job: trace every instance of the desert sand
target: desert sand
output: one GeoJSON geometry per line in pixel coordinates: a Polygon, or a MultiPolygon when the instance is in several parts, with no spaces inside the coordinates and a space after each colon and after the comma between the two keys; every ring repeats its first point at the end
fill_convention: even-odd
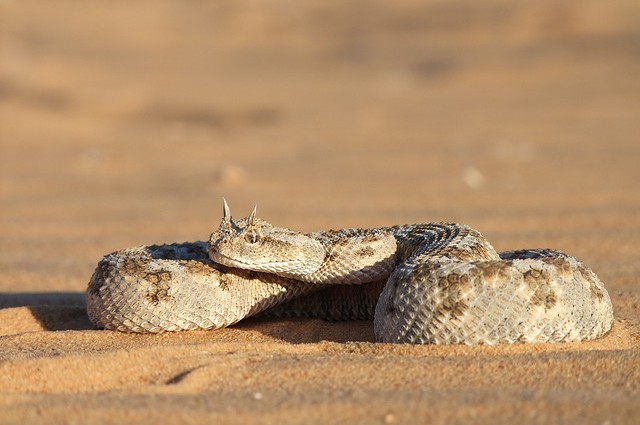
{"type": "Polygon", "coordinates": [[[8,1],[0,4],[0,423],[387,423],[531,423],[628,424],[640,422],[640,98],[640,5],[632,1],[425,1],[360,1],[331,4],[321,1],[211,2],[145,1],[138,2],[8,1]],[[95,329],[86,317],[84,291],[95,266],[104,254],[127,246],[206,239],[221,217],[221,196],[227,197],[236,216],[244,216],[257,204],[260,218],[301,231],[433,221],[456,221],[478,228],[499,250],[540,247],[557,248],[579,257],[605,281],[614,305],[616,324],[604,338],[583,343],[481,346],[413,346],[374,343],[371,322],[332,323],[306,319],[251,319],[223,330],[140,336],[95,329]]]}

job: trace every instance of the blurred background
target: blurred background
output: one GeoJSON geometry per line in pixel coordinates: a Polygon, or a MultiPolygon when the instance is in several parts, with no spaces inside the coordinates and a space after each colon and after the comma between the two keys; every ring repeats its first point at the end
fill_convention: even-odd
{"type": "Polygon", "coordinates": [[[2,1],[0,8],[0,291],[83,291],[97,261],[108,252],[131,245],[205,239],[221,219],[221,197],[227,197],[234,217],[244,217],[256,203],[259,216],[275,224],[303,231],[427,221],[461,221],[481,230],[499,250],[543,246],[569,250],[595,269],[617,297],[638,295],[640,236],[640,3],[632,1],[355,1],[331,3],[319,0],[210,1],[2,1]]]}

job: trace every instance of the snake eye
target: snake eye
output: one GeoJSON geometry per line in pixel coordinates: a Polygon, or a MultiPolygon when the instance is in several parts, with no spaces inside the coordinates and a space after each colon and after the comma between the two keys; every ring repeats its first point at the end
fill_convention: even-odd
{"type": "Polygon", "coordinates": [[[248,232],[244,235],[244,237],[245,241],[251,244],[254,244],[258,242],[259,238],[258,234],[256,232],[252,231],[248,232]]]}

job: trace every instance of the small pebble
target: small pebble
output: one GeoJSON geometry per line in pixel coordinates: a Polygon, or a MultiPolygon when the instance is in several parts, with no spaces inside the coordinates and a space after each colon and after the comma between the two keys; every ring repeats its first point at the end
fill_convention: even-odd
{"type": "Polygon", "coordinates": [[[485,178],[483,174],[477,168],[473,167],[467,167],[463,172],[463,179],[466,185],[473,189],[478,189],[482,187],[485,183],[485,178]]]}

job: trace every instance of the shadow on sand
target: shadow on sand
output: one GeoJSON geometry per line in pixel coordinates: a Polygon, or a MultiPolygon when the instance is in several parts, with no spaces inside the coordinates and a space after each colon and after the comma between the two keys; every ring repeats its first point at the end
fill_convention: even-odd
{"type": "Polygon", "coordinates": [[[38,322],[40,322],[44,329],[52,331],[75,330],[83,330],[96,329],[91,323],[86,313],[86,305],[84,292],[19,292],[15,293],[0,293],[0,309],[19,308],[27,308],[38,322]]]}

